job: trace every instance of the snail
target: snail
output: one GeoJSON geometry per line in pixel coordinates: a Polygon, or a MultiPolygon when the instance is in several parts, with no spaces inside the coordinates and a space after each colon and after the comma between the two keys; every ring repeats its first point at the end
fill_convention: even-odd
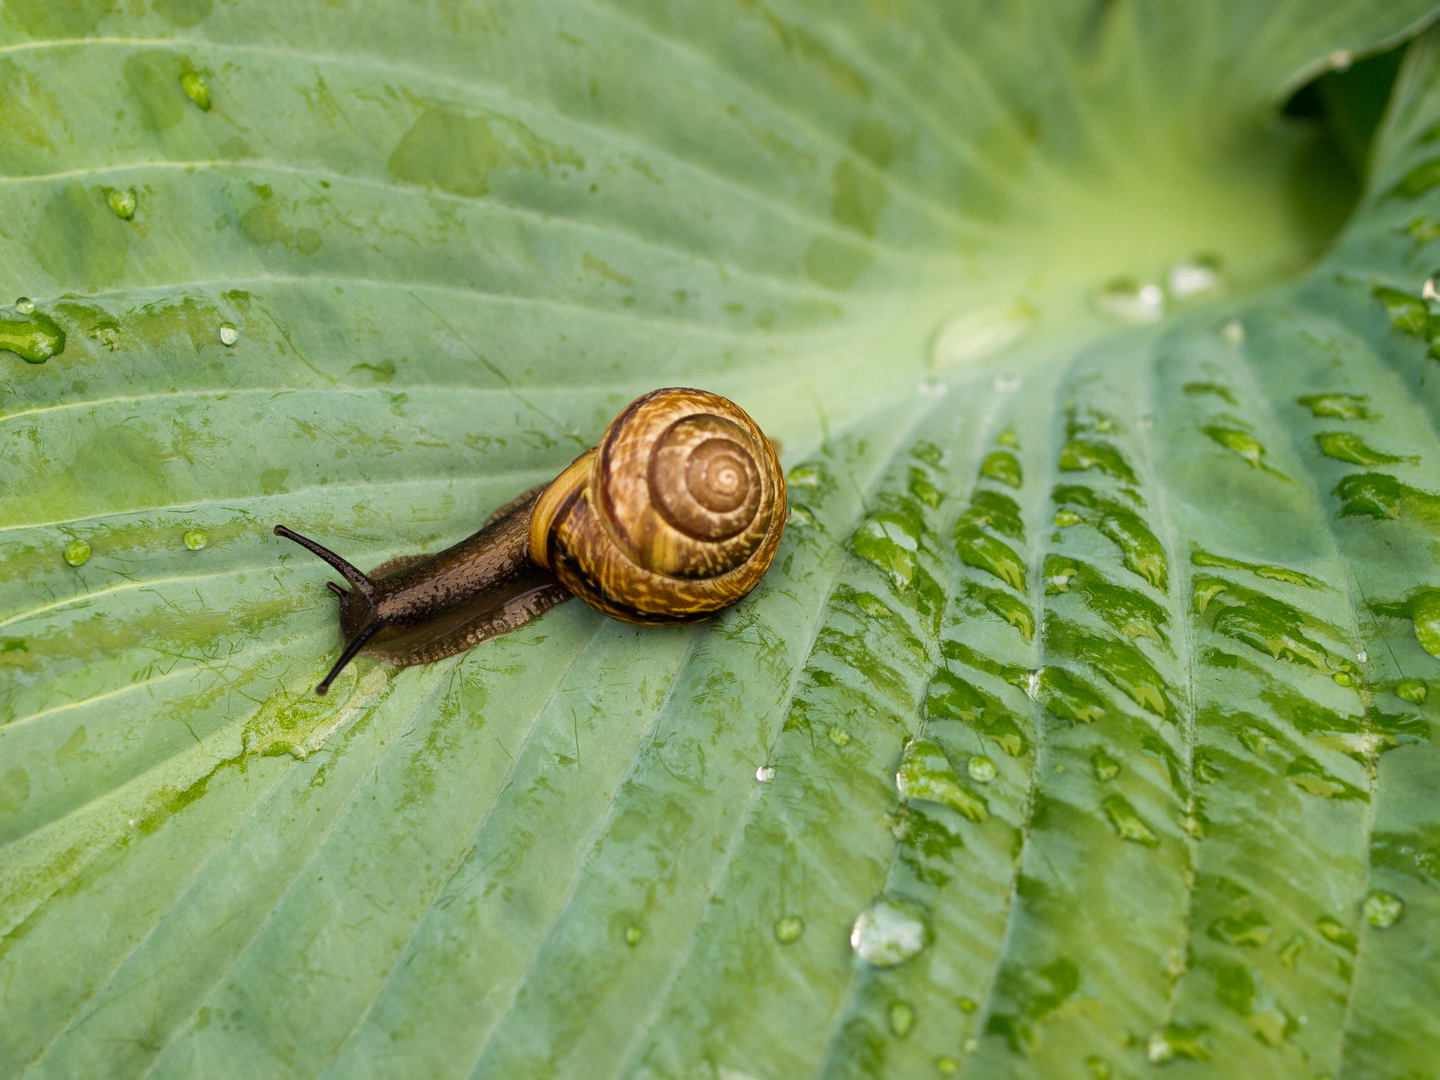
{"type": "Polygon", "coordinates": [[[519,628],[573,595],[606,615],[640,626],[698,622],[738,602],[758,584],[775,556],[787,517],[785,482],[774,446],[741,408],[725,398],[698,389],[672,388],[653,391],[633,401],[609,424],[599,444],[583,453],[553,481],[530,490],[493,512],[478,532],[440,553],[405,556],[385,561],[367,574],[318,543],[278,524],[273,531],[313,552],[340,573],[352,588],[326,583],[340,599],[340,623],[345,642],[340,658],[315,690],[323,696],[343,668],[362,651],[399,666],[431,662],[467,650],[485,640],[519,628]]]}

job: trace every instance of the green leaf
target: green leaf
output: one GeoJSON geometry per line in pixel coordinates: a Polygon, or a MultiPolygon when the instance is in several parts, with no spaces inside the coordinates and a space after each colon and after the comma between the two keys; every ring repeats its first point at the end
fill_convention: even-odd
{"type": "Polygon", "coordinates": [[[982,5],[903,0],[292,2],[5,0],[0,16],[0,618],[0,1076],[846,1078],[1279,1077],[1380,1080],[1431,1075],[1440,1056],[1434,928],[1440,916],[1440,801],[1430,684],[1439,674],[1440,305],[1433,282],[1440,231],[1440,65],[1433,33],[1391,53],[1440,9],[1430,0],[982,5]],[[670,384],[731,395],[784,447],[792,514],[774,567],[748,600],[698,627],[635,629],[568,602],[519,631],[437,664],[396,671],[362,658],[320,699],[312,691],[340,644],[327,567],[270,532],[284,522],[363,566],[455,543],[516,494],[557,475],[635,395],[670,384]],[[1316,120],[1281,105],[1319,73],[1316,120]]]}

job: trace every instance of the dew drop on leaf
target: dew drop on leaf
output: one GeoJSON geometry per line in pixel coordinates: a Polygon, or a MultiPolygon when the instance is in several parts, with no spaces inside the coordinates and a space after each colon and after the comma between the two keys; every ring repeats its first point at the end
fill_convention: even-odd
{"type": "Polygon", "coordinates": [[[891,1032],[898,1038],[905,1038],[913,1027],[916,1018],[914,1009],[910,1004],[904,1001],[895,1001],[889,1008],[889,1024],[891,1032]]]}
{"type": "Polygon", "coordinates": [[[631,925],[625,930],[625,940],[627,945],[633,947],[637,945],[643,939],[643,932],[639,926],[631,925]]]}
{"type": "Polygon", "coordinates": [[[1186,1027],[1176,1024],[1171,1024],[1163,1029],[1153,1032],[1147,1041],[1146,1048],[1148,1060],[1153,1064],[1162,1064],[1181,1058],[1196,1061],[1209,1061],[1209,1054],[1202,1043],[1203,1029],[1186,1027]]]}
{"type": "Polygon", "coordinates": [[[137,207],[137,196],[134,188],[126,189],[112,189],[107,196],[107,203],[116,216],[126,221],[133,220],[137,207]]]}
{"type": "Polygon", "coordinates": [[[1177,261],[1170,269],[1167,278],[1167,288],[1171,296],[1177,299],[1190,299],[1217,291],[1222,283],[1222,264],[1220,259],[1213,255],[1199,255],[1194,258],[1177,261]]]}
{"type": "Polygon", "coordinates": [[[29,298],[21,295],[15,302],[14,306],[17,312],[27,315],[35,312],[35,303],[29,298]]]}
{"type": "Polygon", "coordinates": [[[1410,611],[1417,641],[1432,656],[1440,657],[1440,591],[1428,590],[1412,601],[1410,611]]]}
{"type": "Polygon", "coordinates": [[[208,112],[212,105],[209,89],[202,76],[195,72],[186,72],[181,77],[181,83],[186,93],[201,110],[208,112]]]}
{"type": "Polygon", "coordinates": [[[852,930],[850,943],[857,956],[868,964],[879,967],[893,967],[903,963],[922,951],[931,941],[931,932],[925,918],[924,909],[914,901],[896,897],[881,897],[858,916],[852,930]]]}
{"type": "Polygon", "coordinates": [[[208,537],[206,532],[201,529],[193,529],[186,532],[183,537],[184,544],[190,551],[197,551],[202,549],[208,544],[208,537]]]}
{"type": "Polygon", "coordinates": [[[1374,418],[1374,415],[1367,406],[1368,396],[1336,392],[1303,396],[1296,399],[1299,404],[1309,409],[1316,418],[1322,417],[1349,420],[1374,418]]]}
{"type": "Polygon", "coordinates": [[[1367,922],[1378,929],[1387,929],[1395,925],[1403,915],[1403,903],[1400,898],[1391,893],[1376,890],[1370,893],[1363,903],[1362,911],[1367,922]]]}
{"type": "Polygon", "coordinates": [[[923,396],[939,397],[944,395],[948,388],[944,381],[934,376],[929,376],[921,381],[918,388],[919,394],[923,396]]]}
{"type": "Polygon", "coordinates": [[[757,768],[755,774],[755,779],[761,783],[769,783],[774,779],[776,772],[775,767],[766,765],[757,768]]]}
{"type": "Polygon", "coordinates": [[[1422,679],[1407,679],[1400,682],[1395,686],[1394,693],[1402,699],[1418,705],[1426,701],[1428,694],[1428,684],[1422,679]]]}
{"type": "Polygon", "coordinates": [[[63,549],[63,557],[65,562],[73,567],[78,567],[87,562],[91,555],[92,548],[86,541],[77,538],[69,542],[63,549]]]}
{"type": "Polygon", "coordinates": [[[1125,322],[1140,324],[1156,322],[1164,316],[1165,302],[1165,292],[1157,285],[1132,278],[1117,278],[1106,284],[1096,296],[1095,305],[1099,312],[1125,322]]]}
{"type": "Polygon", "coordinates": [[[803,921],[799,916],[788,915],[782,917],[776,921],[773,932],[777,941],[782,944],[790,944],[797,940],[803,935],[805,927],[803,921]]]}
{"type": "Polygon", "coordinates": [[[34,310],[33,304],[27,301],[28,312],[16,306],[21,318],[10,318],[0,315],[0,351],[7,350],[16,354],[29,364],[43,364],[50,358],[64,351],[67,336],[48,315],[34,310]]]}
{"type": "Polygon", "coordinates": [[[984,821],[988,816],[988,809],[984,800],[965,788],[961,783],[958,775],[941,748],[935,743],[926,739],[916,739],[907,744],[902,762],[896,776],[897,789],[903,798],[939,803],[976,822],[984,821]]]}
{"type": "Polygon", "coordinates": [[[235,345],[239,338],[239,333],[237,328],[230,322],[223,322],[219,329],[219,338],[222,344],[228,347],[235,345]]]}
{"type": "Polygon", "coordinates": [[[997,768],[993,760],[985,756],[978,755],[969,759],[968,770],[970,777],[980,783],[990,783],[996,778],[997,768]]]}

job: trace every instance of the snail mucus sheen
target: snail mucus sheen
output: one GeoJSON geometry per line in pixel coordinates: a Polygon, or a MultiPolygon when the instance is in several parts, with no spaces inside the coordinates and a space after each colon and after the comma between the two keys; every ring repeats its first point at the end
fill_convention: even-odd
{"type": "Polygon", "coordinates": [[[534,488],[492,513],[478,532],[442,552],[392,558],[366,574],[323,546],[280,525],[273,532],[305,547],[335,568],[352,588],[326,583],[339,596],[343,654],[316,689],[322,696],[343,668],[361,651],[398,666],[433,662],[520,627],[574,595],[606,615],[636,625],[669,625],[699,621],[738,602],[759,583],[775,556],[787,517],[785,482],[775,449],[753,420],[730,400],[701,390],[675,388],[652,391],[631,403],[608,426],[598,446],[585,451],[551,483],[534,488]]]}

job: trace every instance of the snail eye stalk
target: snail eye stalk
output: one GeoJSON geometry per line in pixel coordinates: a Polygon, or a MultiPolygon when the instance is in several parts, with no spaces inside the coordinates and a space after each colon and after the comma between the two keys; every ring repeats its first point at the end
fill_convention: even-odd
{"type": "Polygon", "coordinates": [[[334,680],[348,663],[357,655],[373,635],[381,629],[383,624],[377,621],[372,623],[357,634],[346,646],[340,657],[327,675],[316,687],[316,693],[321,696],[325,695],[334,680]]]}
{"type": "Polygon", "coordinates": [[[314,541],[295,532],[282,525],[276,525],[273,530],[274,534],[293,541],[315,554],[344,576],[358,591],[367,596],[373,594],[373,587],[368,577],[352,564],[333,552],[314,541]]]}

